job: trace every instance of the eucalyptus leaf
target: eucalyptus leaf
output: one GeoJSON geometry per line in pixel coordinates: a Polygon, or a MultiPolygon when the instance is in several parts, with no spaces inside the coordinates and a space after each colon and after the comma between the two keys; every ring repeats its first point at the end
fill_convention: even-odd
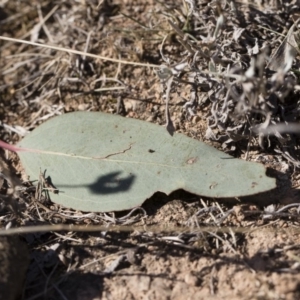
{"type": "Polygon", "coordinates": [[[198,195],[217,198],[246,196],[266,191],[275,188],[275,180],[266,176],[264,167],[260,164],[236,159],[212,147],[181,134],[176,133],[172,136],[162,127],[146,122],[98,112],[75,112],[52,118],[35,129],[20,142],[18,146],[24,150],[18,153],[24,168],[32,181],[39,178],[40,170],[45,171],[48,179],[58,191],[58,193],[49,193],[52,201],[67,207],[84,211],[93,211],[102,212],[126,210],[142,204],[145,200],[158,191],[168,194],[179,188],[198,195]]]}

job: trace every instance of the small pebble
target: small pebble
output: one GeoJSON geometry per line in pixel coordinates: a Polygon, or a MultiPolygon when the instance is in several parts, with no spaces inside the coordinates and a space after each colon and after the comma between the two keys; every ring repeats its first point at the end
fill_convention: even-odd
{"type": "Polygon", "coordinates": [[[191,286],[197,286],[199,282],[198,278],[194,275],[190,273],[187,273],[184,278],[186,284],[190,285],[191,286]]]}

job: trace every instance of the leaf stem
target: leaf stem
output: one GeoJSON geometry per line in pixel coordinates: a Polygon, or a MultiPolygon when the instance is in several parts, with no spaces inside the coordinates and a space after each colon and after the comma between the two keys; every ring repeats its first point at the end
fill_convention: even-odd
{"type": "Polygon", "coordinates": [[[7,150],[14,152],[24,151],[28,151],[28,150],[24,148],[20,148],[13,145],[7,143],[1,140],[0,141],[0,147],[7,150]]]}

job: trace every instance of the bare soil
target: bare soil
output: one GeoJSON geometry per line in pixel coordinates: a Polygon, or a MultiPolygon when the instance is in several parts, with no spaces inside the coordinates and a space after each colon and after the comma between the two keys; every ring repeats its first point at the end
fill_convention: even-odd
{"type": "MultiPolygon", "coordinates": [[[[68,52],[1,40],[0,74],[0,139],[14,144],[27,133],[51,117],[74,111],[100,111],[156,123],[162,126],[166,125],[166,86],[157,74],[158,68],[138,64],[166,65],[171,71],[182,62],[197,60],[197,66],[203,75],[196,77],[192,68],[179,75],[171,90],[169,109],[174,130],[210,144],[239,158],[256,161],[265,165],[269,175],[276,178],[278,187],[275,191],[242,199],[206,199],[180,191],[167,195],[157,192],[132,214],[128,212],[90,214],[58,206],[44,197],[36,199],[35,186],[27,182],[17,156],[1,150],[0,207],[1,229],[27,226],[58,225],[107,226],[107,231],[85,232],[58,230],[20,234],[18,238],[28,246],[30,262],[20,299],[76,299],[80,300],[115,299],[300,299],[299,158],[299,139],[297,135],[285,134],[261,138],[259,134],[250,136],[248,127],[265,123],[270,112],[271,123],[299,121],[298,57],[294,60],[292,69],[280,76],[267,67],[267,58],[275,52],[285,34],[299,15],[299,1],[181,1],[96,1],[92,0],[72,1],[23,1],[1,1],[0,6],[1,35],[90,53],[109,58],[130,62],[136,65],[79,55],[68,52]],[[227,67],[233,75],[245,76],[247,70],[253,71],[231,95],[243,100],[243,110],[236,100],[228,104],[226,91],[234,79],[222,78],[215,73],[225,72],[227,67]],[[221,25],[216,41],[212,39],[219,21],[221,25]],[[257,62],[262,52],[265,56],[261,67],[257,62]],[[256,65],[254,69],[250,69],[252,58],[256,65]],[[189,49],[190,42],[195,49],[189,49]],[[198,90],[197,98],[193,93],[198,90]]],[[[12,259],[6,272],[18,269],[22,278],[19,261],[12,259]]],[[[4,246],[0,250],[10,252],[13,246],[4,246]]],[[[9,280],[18,282],[18,275],[9,280]]]]}

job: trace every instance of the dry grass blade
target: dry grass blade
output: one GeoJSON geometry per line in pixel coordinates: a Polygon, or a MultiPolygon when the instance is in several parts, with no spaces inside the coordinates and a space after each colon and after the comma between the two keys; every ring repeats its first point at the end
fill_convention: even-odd
{"type": "Polygon", "coordinates": [[[283,72],[287,72],[291,67],[294,59],[299,52],[300,34],[299,32],[295,31],[299,22],[299,19],[298,21],[294,23],[292,27],[289,30],[286,36],[272,57],[271,56],[270,62],[268,66],[271,70],[276,71],[279,69],[285,71],[283,72]]]}
{"type": "Polygon", "coordinates": [[[128,61],[117,59],[110,58],[90,53],[88,53],[71,49],[64,48],[55,46],[37,43],[24,40],[17,39],[8,37],[0,36],[0,40],[3,40],[18,43],[25,44],[38,47],[46,48],[54,50],[61,51],[65,52],[94,58],[113,62],[123,64],[146,67],[159,68],[161,67],[159,65],[144,63],[128,61]]]}

